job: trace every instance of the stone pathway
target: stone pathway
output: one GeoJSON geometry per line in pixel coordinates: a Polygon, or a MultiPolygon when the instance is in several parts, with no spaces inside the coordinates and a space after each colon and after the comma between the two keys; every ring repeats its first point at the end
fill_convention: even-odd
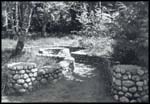
{"type": "MultiPolygon", "coordinates": [[[[21,96],[3,96],[2,98],[2,102],[115,102],[111,96],[109,91],[108,88],[109,86],[105,78],[108,76],[104,74],[103,70],[90,66],[92,65],[87,65],[79,63],[76,63],[76,67],[75,72],[72,76],[66,78],[62,78],[62,79],[58,81],[53,84],[49,84],[49,85],[35,91],[30,94],[21,96]]],[[[102,66],[101,68],[103,68],[102,66]]]]}

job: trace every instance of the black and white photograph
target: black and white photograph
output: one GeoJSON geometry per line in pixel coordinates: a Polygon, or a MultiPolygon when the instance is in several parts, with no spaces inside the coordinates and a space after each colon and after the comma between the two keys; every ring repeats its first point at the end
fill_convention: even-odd
{"type": "Polygon", "coordinates": [[[68,103],[72,102],[79,103],[145,103],[149,103],[149,50],[149,1],[1,1],[1,78],[1,102],[4,103],[49,103],[55,102],[68,103]]]}

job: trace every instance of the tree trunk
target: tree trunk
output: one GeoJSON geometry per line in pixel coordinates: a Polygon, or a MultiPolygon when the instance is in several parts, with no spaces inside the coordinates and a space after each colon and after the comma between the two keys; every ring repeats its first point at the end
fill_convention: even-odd
{"type": "Polygon", "coordinates": [[[43,27],[42,28],[41,36],[47,37],[46,36],[46,29],[47,23],[44,23],[43,27]]]}
{"type": "Polygon", "coordinates": [[[3,11],[4,19],[4,25],[2,25],[6,28],[6,32],[8,28],[8,19],[7,6],[7,2],[3,3],[4,7],[3,5],[4,9],[3,11]]]}
{"type": "Polygon", "coordinates": [[[19,29],[19,25],[18,12],[18,2],[16,2],[16,33],[18,33],[19,29]]]}

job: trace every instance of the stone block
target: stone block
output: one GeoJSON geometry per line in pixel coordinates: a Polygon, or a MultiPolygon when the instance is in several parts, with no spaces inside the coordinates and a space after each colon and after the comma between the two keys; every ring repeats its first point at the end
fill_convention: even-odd
{"type": "Polygon", "coordinates": [[[144,82],[143,81],[140,81],[136,82],[136,85],[139,86],[143,86],[144,84],[144,82]]]}
{"type": "Polygon", "coordinates": [[[138,90],[137,89],[136,87],[133,87],[129,88],[129,91],[133,93],[134,93],[138,90]]]}
{"type": "Polygon", "coordinates": [[[116,79],[114,83],[119,86],[121,86],[121,80],[116,79]]]}
{"type": "Polygon", "coordinates": [[[124,97],[120,97],[120,102],[129,102],[129,99],[127,97],[123,96],[124,97]]]}
{"type": "Polygon", "coordinates": [[[130,80],[126,80],[128,81],[123,81],[122,84],[126,87],[130,87],[136,84],[132,81],[130,80]]]}

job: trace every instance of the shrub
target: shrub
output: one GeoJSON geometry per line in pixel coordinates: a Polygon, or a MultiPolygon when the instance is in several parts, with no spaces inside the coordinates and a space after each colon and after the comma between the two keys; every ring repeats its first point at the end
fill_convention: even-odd
{"type": "Polygon", "coordinates": [[[116,40],[116,44],[112,47],[114,47],[114,54],[112,55],[114,59],[115,60],[119,61],[123,64],[135,64],[144,66],[148,66],[148,3],[146,2],[127,2],[121,3],[123,2],[117,2],[117,4],[118,8],[122,8],[118,10],[119,14],[115,19],[115,26],[112,26],[116,34],[115,34],[113,38],[116,40]]]}

